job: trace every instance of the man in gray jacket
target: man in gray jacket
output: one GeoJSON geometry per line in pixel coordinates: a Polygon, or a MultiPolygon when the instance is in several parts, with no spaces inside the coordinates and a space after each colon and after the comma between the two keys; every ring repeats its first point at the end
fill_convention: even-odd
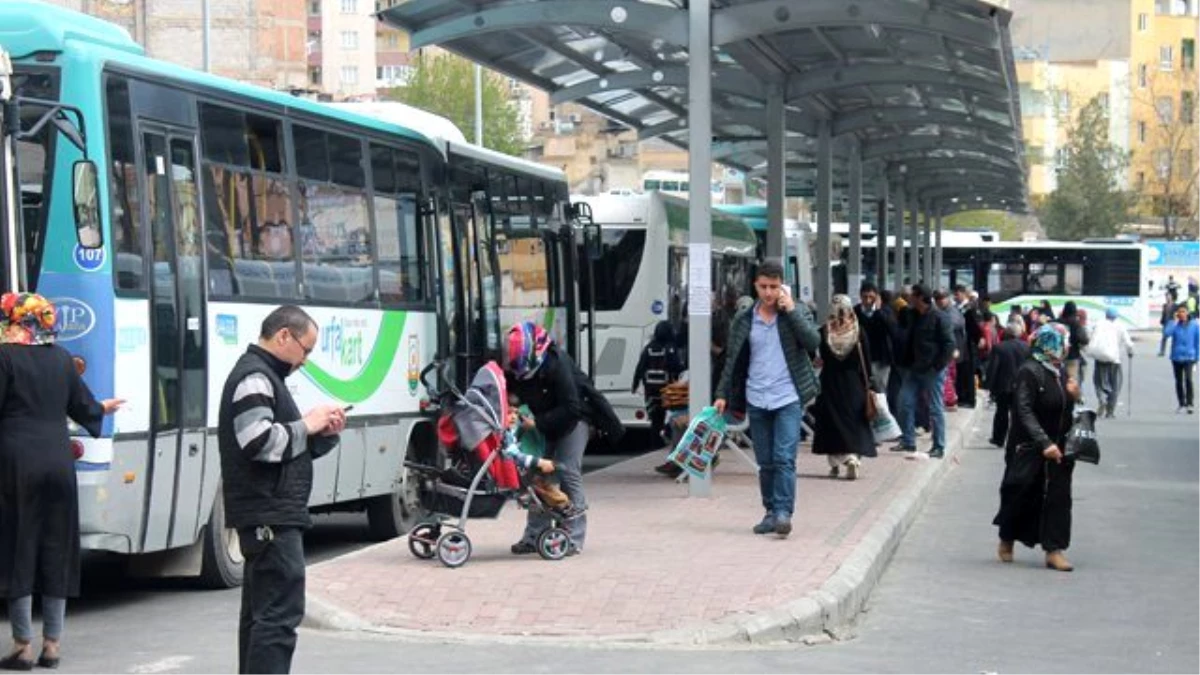
{"type": "Polygon", "coordinates": [[[929,455],[932,459],[944,457],[946,438],[943,387],[947,367],[954,355],[955,343],[950,322],[947,316],[934,306],[929,290],[917,284],[911,290],[909,332],[899,363],[906,369],[900,399],[901,443],[892,450],[915,452],[915,419],[918,397],[923,393],[928,394],[933,440],[929,455]]]}

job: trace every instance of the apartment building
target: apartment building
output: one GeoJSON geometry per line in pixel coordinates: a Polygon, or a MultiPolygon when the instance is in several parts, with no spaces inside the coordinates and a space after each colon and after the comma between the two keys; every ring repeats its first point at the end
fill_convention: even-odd
{"type": "MultiPolygon", "coordinates": [[[[209,14],[209,68],[213,73],[272,88],[289,89],[304,87],[306,83],[305,60],[306,38],[304,6],[300,0],[258,0],[254,2],[226,2],[211,0],[207,3],[209,14]]],[[[204,69],[204,36],[203,3],[195,0],[45,0],[52,4],[89,14],[123,27],[153,57],[196,69],[204,69]]]]}
{"type": "Polygon", "coordinates": [[[307,7],[307,32],[308,40],[307,63],[308,87],[338,100],[353,99],[374,100],[379,89],[404,85],[411,71],[408,37],[406,33],[379,24],[374,17],[376,9],[374,0],[304,0],[307,7]]]}
{"type": "Polygon", "coordinates": [[[1197,77],[1195,52],[1200,23],[1200,0],[1011,0],[1014,17],[1012,27],[1031,192],[1036,197],[1047,195],[1057,187],[1057,171],[1063,166],[1068,128],[1084,105],[1098,96],[1108,112],[1110,141],[1131,156],[1131,167],[1119,177],[1122,185],[1140,195],[1138,209],[1144,220],[1163,212],[1163,194],[1191,198],[1195,213],[1196,177],[1200,170],[1197,155],[1197,77]]]}

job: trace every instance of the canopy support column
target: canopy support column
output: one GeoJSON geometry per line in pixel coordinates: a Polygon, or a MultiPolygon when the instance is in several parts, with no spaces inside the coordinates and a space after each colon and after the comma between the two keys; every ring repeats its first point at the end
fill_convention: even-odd
{"type": "Polygon", "coordinates": [[[817,268],[813,284],[814,296],[818,310],[818,319],[825,317],[828,313],[831,285],[829,252],[830,246],[832,199],[832,148],[831,125],[830,120],[821,120],[819,128],[817,151],[817,183],[816,187],[817,213],[817,243],[815,249],[817,268]]]}
{"type": "Polygon", "coordinates": [[[902,183],[897,186],[897,199],[896,214],[897,226],[895,230],[894,255],[893,262],[895,281],[895,289],[903,286],[906,273],[905,256],[906,249],[905,242],[907,235],[906,223],[907,211],[907,195],[902,183]]]}
{"type": "Polygon", "coordinates": [[[847,292],[852,299],[858,296],[862,280],[861,239],[862,207],[862,166],[860,150],[856,142],[851,149],[849,173],[849,242],[847,258],[847,292]]]}
{"type": "Polygon", "coordinates": [[[923,211],[924,223],[923,250],[922,260],[923,264],[921,277],[924,284],[931,284],[933,266],[931,228],[931,220],[930,205],[926,204],[923,211]]]}
{"type": "MultiPolygon", "coordinates": [[[[711,302],[711,197],[712,95],[711,2],[690,2],[688,12],[689,36],[689,64],[688,111],[689,169],[691,186],[701,186],[691,191],[689,196],[688,319],[689,328],[688,347],[690,378],[689,412],[694,418],[713,400],[710,387],[711,302]]],[[[701,480],[693,476],[689,483],[689,497],[711,497],[711,473],[710,469],[701,480]]]]}
{"type": "Polygon", "coordinates": [[[943,244],[942,240],[943,226],[943,216],[940,208],[938,208],[936,218],[936,240],[934,252],[934,269],[931,279],[929,280],[930,288],[936,288],[940,285],[943,269],[943,244]]]}
{"type": "Polygon", "coordinates": [[[910,208],[911,230],[909,249],[909,278],[911,283],[916,283],[920,277],[920,233],[921,225],[919,217],[920,213],[920,203],[914,195],[910,200],[909,204],[910,208]]]}
{"type": "Polygon", "coordinates": [[[774,82],[768,89],[767,106],[768,166],[767,171],[768,229],[766,241],[766,257],[781,260],[784,264],[785,238],[784,224],[786,189],[786,143],[785,139],[786,123],[783,85],[774,82]]]}
{"type": "Polygon", "coordinates": [[[881,179],[879,187],[880,193],[880,199],[878,211],[877,241],[875,261],[875,282],[881,290],[894,288],[889,283],[889,264],[888,255],[889,251],[888,242],[891,218],[889,212],[890,208],[889,199],[889,182],[885,179],[881,179]]]}

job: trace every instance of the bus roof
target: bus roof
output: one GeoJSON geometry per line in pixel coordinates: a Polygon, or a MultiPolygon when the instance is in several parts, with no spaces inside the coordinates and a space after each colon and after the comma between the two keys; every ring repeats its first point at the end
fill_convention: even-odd
{"type": "Polygon", "coordinates": [[[135,73],[171,78],[186,83],[244,97],[294,110],[341,120],[389,134],[398,134],[437,147],[440,153],[445,153],[445,148],[431,140],[425,133],[408,125],[385,122],[372,117],[263,87],[190,69],[146,56],[142,47],[131,39],[127,31],[115,25],[82,13],[30,0],[7,0],[0,2],[0,41],[16,60],[30,57],[39,52],[63,53],[73,51],[99,62],[108,62],[135,73]]]}
{"type": "MultiPolygon", "coordinates": [[[[686,246],[689,229],[688,200],[659,192],[653,191],[645,194],[621,195],[607,194],[592,196],[572,196],[571,202],[587,202],[592,208],[595,222],[602,225],[648,225],[653,201],[657,199],[663,202],[667,218],[668,234],[673,244],[686,246]]],[[[752,255],[757,245],[757,239],[751,227],[741,218],[714,210],[712,222],[713,250],[726,250],[737,249],[752,255]]]]}
{"type": "Polygon", "coordinates": [[[449,141],[447,145],[450,154],[475,160],[487,164],[498,166],[526,174],[531,174],[546,180],[565,183],[567,179],[565,172],[560,169],[509,155],[494,150],[463,142],[449,141]]]}

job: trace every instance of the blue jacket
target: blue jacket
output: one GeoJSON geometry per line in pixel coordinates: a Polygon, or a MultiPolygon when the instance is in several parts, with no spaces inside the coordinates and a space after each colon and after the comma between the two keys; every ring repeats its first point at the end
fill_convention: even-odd
{"type": "Polygon", "coordinates": [[[1164,328],[1163,335],[1172,339],[1171,360],[1175,362],[1197,361],[1200,356],[1200,322],[1193,318],[1182,324],[1175,320],[1170,321],[1164,328]]]}

